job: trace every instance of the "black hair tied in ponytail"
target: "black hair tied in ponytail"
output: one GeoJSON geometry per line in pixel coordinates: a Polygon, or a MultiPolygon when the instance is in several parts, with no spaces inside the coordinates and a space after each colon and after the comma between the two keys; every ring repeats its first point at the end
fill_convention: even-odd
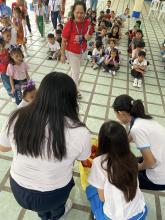
{"type": "Polygon", "coordinates": [[[153,118],[151,116],[146,114],[145,111],[143,103],[141,100],[134,100],[132,97],[125,94],[124,94],[122,95],[121,95],[117,97],[116,98],[113,104],[113,107],[114,111],[118,112],[120,111],[124,111],[130,113],[130,115],[136,118],[151,119],[153,118]]]}

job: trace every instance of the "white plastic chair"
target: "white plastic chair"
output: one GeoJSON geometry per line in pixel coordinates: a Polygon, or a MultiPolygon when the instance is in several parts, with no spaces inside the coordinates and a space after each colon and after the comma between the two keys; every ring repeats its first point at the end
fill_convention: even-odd
{"type": "Polygon", "coordinates": [[[160,7],[158,19],[158,21],[163,14],[163,18],[165,15],[165,2],[162,2],[160,7]]]}
{"type": "Polygon", "coordinates": [[[152,0],[150,7],[150,8],[148,16],[149,17],[151,13],[152,12],[156,18],[156,14],[158,14],[159,7],[161,2],[159,1],[161,0],[152,0]]]}

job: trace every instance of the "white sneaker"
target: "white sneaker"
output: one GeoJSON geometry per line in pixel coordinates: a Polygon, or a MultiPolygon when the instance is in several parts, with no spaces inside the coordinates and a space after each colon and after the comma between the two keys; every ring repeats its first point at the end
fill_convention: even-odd
{"type": "Polygon", "coordinates": [[[93,67],[94,70],[98,68],[98,65],[96,63],[93,67]]]}
{"type": "Polygon", "coordinates": [[[73,205],[72,200],[68,198],[68,199],[65,205],[65,211],[64,215],[68,213],[71,209],[73,205]]]}
{"type": "Polygon", "coordinates": [[[109,69],[109,73],[112,74],[112,71],[110,70],[109,69]]]}
{"type": "Polygon", "coordinates": [[[142,80],[140,78],[137,83],[137,87],[140,88],[142,83],[142,80]]]}
{"type": "Polygon", "coordinates": [[[15,98],[13,98],[11,99],[12,103],[15,103],[15,98]]]}
{"type": "Polygon", "coordinates": [[[115,76],[116,74],[116,72],[114,71],[112,71],[112,75],[115,76]]]}
{"type": "Polygon", "coordinates": [[[138,83],[138,82],[137,78],[135,78],[133,83],[133,87],[137,87],[138,83]]]}

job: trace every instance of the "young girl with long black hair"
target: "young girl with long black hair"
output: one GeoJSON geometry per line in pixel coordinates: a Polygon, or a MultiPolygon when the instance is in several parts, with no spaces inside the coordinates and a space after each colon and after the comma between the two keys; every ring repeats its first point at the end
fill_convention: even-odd
{"type": "Polygon", "coordinates": [[[147,209],[145,203],[143,195],[139,188],[138,183],[138,168],[136,158],[130,150],[128,138],[125,128],[117,122],[113,121],[108,121],[103,124],[101,128],[99,133],[98,152],[97,157],[93,161],[90,175],[88,181],[91,185],[87,189],[87,196],[91,204],[91,208],[96,220],[139,220],[144,220],[147,213],[147,209]]]}
{"type": "Polygon", "coordinates": [[[136,147],[140,150],[142,156],[138,163],[139,177],[139,182],[141,190],[142,189],[157,190],[165,190],[165,128],[154,120],[153,120],[151,116],[145,113],[144,105],[141,100],[135,100],[131,97],[127,95],[120,95],[114,100],[113,107],[117,117],[123,124],[130,124],[129,135],[129,140],[135,142],[136,147]]]}

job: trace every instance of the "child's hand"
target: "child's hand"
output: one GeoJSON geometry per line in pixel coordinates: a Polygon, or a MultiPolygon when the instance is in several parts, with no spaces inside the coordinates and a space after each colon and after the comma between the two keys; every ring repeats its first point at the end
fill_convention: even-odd
{"type": "Polygon", "coordinates": [[[91,35],[87,34],[86,33],[84,37],[86,41],[90,40],[91,39],[91,35]]]}
{"type": "Polygon", "coordinates": [[[14,95],[15,89],[14,87],[12,90],[11,88],[11,94],[14,95]]]}

